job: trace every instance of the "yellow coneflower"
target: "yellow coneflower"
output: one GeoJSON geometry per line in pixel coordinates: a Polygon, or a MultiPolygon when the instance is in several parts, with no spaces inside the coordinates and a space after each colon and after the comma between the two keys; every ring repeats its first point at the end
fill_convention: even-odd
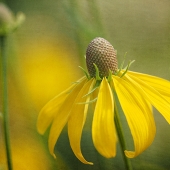
{"type": "Polygon", "coordinates": [[[89,45],[86,52],[86,61],[88,73],[65,91],[60,94],[46,104],[41,111],[38,118],[37,125],[38,131],[40,134],[44,134],[48,127],[51,125],[49,137],[49,147],[50,153],[54,155],[54,147],[62,130],[67,123],[68,127],[68,134],[71,147],[76,157],[82,162],[86,164],[93,164],[87,161],[82,155],[80,143],[84,124],[86,120],[88,108],[90,103],[95,104],[92,126],[92,137],[94,145],[98,152],[103,156],[107,158],[115,157],[116,153],[117,134],[114,119],[115,115],[114,111],[115,105],[115,93],[117,96],[120,104],[124,113],[134,141],[134,151],[124,150],[126,157],[131,158],[135,157],[141,153],[150,146],[154,139],[156,130],[152,109],[152,105],[161,113],[168,123],[170,123],[170,82],[160,78],[145,74],[129,71],[130,64],[124,69],[118,69],[115,49],[113,47],[109,42],[102,38],[95,38],[89,45]]]}

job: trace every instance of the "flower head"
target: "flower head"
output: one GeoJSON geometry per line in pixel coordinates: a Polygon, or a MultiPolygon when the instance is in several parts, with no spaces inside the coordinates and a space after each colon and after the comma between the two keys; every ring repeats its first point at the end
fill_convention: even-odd
{"type": "Polygon", "coordinates": [[[96,75],[96,70],[94,66],[94,64],[96,65],[99,70],[99,76],[103,78],[103,77],[107,77],[109,74],[109,70],[114,74],[117,69],[117,63],[116,52],[112,45],[106,40],[102,38],[98,37],[91,41],[87,48],[86,53],[86,62],[88,71],[91,77],[95,77],[96,75]]]}
{"type": "Polygon", "coordinates": [[[92,126],[92,137],[95,148],[101,155],[107,158],[115,157],[116,153],[117,134],[114,121],[115,113],[115,94],[116,94],[129,126],[134,143],[134,151],[125,150],[125,155],[129,158],[133,158],[142,153],[145,149],[149,147],[153,141],[156,133],[156,128],[152,110],[152,105],[161,113],[168,123],[170,123],[170,82],[160,78],[145,74],[134,72],[128,70],[131,63],[124,69],[118,69],[116,56],[116,52],[111,44],[103,38],[95,38],[89,45],[86,52],[86,61],[89,74],[87,74],[66,90],[47,103],[40,112],[37,123],[37,126],[39,133],[44,134],[47,128],[51,125],[49,137],[49,149],[51,154],[53,155],[54,147],[63,128],[67,123],[68,127],[68,134],[71,147],[76,157],[82,162],[86,164],[93,164],[87,161],[83,156],[80,143],[84,124],[86,120],[88,108],[90,104],[94,104],[94,112],[92,126]]]}

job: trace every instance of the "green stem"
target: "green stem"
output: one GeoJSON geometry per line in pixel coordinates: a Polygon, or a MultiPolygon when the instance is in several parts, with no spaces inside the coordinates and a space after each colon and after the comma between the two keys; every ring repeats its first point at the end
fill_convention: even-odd
{"type": "Polygon", "coordinates": [[[123,157],[125,164],[127,170],[131,170],[133,169],[130,161],[129,158],[127,158],[124,152],[126,149],[126,145],[124,136],[121,124],[120,119],[118,112],[118,110],[116,104],[115,105],[115,111],[114,109],[115,113],[115,124],[119,140],[120,144],[123,157]]]}
{"type": "Polygon", "coordinates": [[[3,119],[4,133],[6,152],[7,160],[8,170],[12,170],[12,166],[11,151],[10,146],[9,129],[9,123],[8,106],[8,91],[7,74],[7,59],[6,52],[5,48],[6,36],[0,36],[0,48],[1,56],[1,60],[2,80],[2,96],[3,104],[2,102],[3,112],[3,119]]]}

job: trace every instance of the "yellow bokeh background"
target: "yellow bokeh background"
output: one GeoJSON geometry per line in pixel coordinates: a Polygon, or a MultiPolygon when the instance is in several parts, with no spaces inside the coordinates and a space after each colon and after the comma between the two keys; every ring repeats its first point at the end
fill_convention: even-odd
{"type": "Polygon", "coordinates": [[[27,46],[22,48],[21,52],[23,56],[19,59],[19,67],[21,67],[24,88],[28,90],[28,94],[30,98],[39,109],[43,104],[59,93],[70,85],[75,81],[81,77],[82,73],[78,66],[81,65],[74,51],[69,49],[69,47],[63,43],[53,42],[44,39],[36,43],[34,42],[30,43],[29,47],[27,46]]]}

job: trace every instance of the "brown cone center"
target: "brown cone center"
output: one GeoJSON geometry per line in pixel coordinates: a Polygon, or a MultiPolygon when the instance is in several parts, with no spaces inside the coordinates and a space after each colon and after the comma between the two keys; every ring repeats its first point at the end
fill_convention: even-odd
{"type": "Polygon", "coordinates": [[[88,46],[86,52],[86,63],[88,71],[91,77],[95,77],[96,75],[96,70],[94,64],[98,67],[100,77],[107,77],[109,74],[109,69],[113,74],[117,69],[117,63],[116,52],[112,45],[106,40],[103,38],[98,37],[94,39],[93,39],[88,46]]]}

